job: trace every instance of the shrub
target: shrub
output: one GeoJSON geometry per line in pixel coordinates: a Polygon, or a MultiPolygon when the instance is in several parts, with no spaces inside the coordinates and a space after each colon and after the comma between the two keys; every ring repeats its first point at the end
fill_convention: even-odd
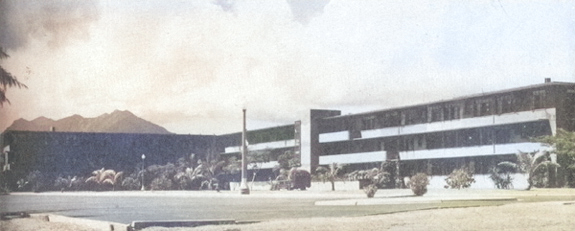
{"type": "Polygon", "coordinates": [[[424,195],[427,191],[427,185],[429,185],[429,180],[427,175],[423,173],[418,173],[410,178],[409,186],[416,196],[420,196],[424,195]]]}
{"type": "Polygon", "coordinates": [[[476,182],[475,181],[471,172],[466,168],[462,168],[458,169],[455,169],[445,180],[448,186],[453,189],[458,188],[456,189],[466,188],[470,187],[472,183],[476,182]]]}
{"type": "Polygon", "coordinates": [[[126,190],[137,190],[141,188],[141,185],[139,180],[130,176],[127,177],[126,176],[122,182],[122,188],[126,190]]]}
{"type": "Polygon", "coordinates": [[[514,188],[512,183],[513,179],[510,174],[511,172],[502,168],[498,167],[494,167],[489,170],[490,174],[490,178],[494,183],[496,188],[499,189],[510,189],[514,188]]]}
{"type": "Polygon", "coordinates": [[[370,184],[372,185],[369,185],[365,187],[364,186],[364,191],[366,194],[368,198],[373,198],[378,189],[378,187],[374,184],[370,184]]]}
{"type": "Polygon", "coordinates": [[[152,181],[150,186],[152,190],[168,190],[172,189],[172,180],[167,178],[165,175],[161,175],[161,176],[156,178],[152,181]]]}

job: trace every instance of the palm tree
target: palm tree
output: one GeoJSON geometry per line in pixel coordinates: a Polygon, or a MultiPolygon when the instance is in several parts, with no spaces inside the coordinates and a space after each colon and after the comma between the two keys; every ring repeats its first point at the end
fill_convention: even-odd
{"type": "MultiPolygon", "coordinates": [[[[23,84],[16,79],[17,78],[13,76],[2,67],[0,65],[0,106],[3,106],[3,103],[6,102],[10,103],[6,95],[7,88],[11,87],[15,87],[22,88],[22,87],[27,88],[27,86],[23,84]]],[[[0,59],[4,59],[9,57],[4,51],[2,47],[0,47],[0,59]]]]}
{"type": "Polygon", "coordinates": [[[528,186],[525,190],[530,190],[534,183],[534,176],[544,169],[547,169],[551,166],[556,167],[560,167],[560,165],[549,160],[549,153],[544,151],[540,151],[532,153],[527,153],[519,151],[517,155],[518,162],[516,163],[507,161],[499,163],[498,166],[506,167],[507,166],[517,170],[520,172],[528,174],[528,186]]]}
{"type": "Polygon", "coordinates": [[[344,165],[335,163],[331,163],[327,168],[322,166],[321,166],[316,169],[316,173],[319,178],[325,183],[326,180],[330,182],[332,191],[335,191],[335,180],[339,178],[339,172],[343,169],[344,165]]]}
{"type": "Polygon", "coordinates": [[[93,182],[97,183],[99,185],[104,185],[108,184],[112,186],[114,190],[115,188],[116,183],[121,183],[120,179],[123,175],[123,172],[117,172],[111,169],[105,170],[105,168],[101,168],[103,169],[96,170],[92,172],[92,176],[87,179],[86,178],[86,183],[93,182]]]}

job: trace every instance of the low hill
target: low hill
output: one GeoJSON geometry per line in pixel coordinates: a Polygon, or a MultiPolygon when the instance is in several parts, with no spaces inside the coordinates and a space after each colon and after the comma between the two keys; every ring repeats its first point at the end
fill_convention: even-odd
{"type": "Polygon", "coordinates": [[[89,132],[112,133],[140,133],[163,134],[173,134],[164,128],[138,117],[129,111],[121,111],[117,110],[109,114],[107,113],[94,118],[85,118],[79,115],[75,115],[58,120],[55,120],[44,117],[39,117],[31,121],[26,120],[21,118],[13,122],[14,123],[5,130],[22,131],[49,131],[54,130],[60,132],[89,132]]]}

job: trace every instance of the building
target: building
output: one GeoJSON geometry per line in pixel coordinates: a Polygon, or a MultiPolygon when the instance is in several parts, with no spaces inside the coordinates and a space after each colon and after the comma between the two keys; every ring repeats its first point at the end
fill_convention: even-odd
{"type": "MultiPolygon", "coordinates": [[[[325,165],[333,162],[347,164],[357,169],[366,169],[379,166],[382,161],[400,161],[400,176],[410,176],[418,172],[423,172],[435,176],[445,176],[455,169],[466,165],[482,180],[488,173],[488,169],[505,160],[514,160],[518,151],[530,152],[549,148],[535,142],[531,138],[547,135],[554,135],[558,127],[570,131],[575,131],[575,84],[554,82],[546,79],[546,83],[500,91],[462,97],[454,99],[350,115],[343,115],[338,111],[312,110],[310,114],[310,139],[309,143],[310,169],[314,169],[318,165],[325,165]]],[[[445,177],[432,178],[432,187],[443,187],[445,177]]],[[[489,181],[489,186],[485,185],[478,187],[494,187],[489,181]]]]}
{"type": "MultiPolygon", "coordinates": [[[[258,181],[266,181],[276,176],[272,170],[281,154],[290,153],[301,161],[301,167],[312,172],[319,166],[333,163],[348,164],[349,170],[369,169],[380,166],[382,162],[393,161],[400,167],[396,173],[398,179],[420,172],[432,175],[431,187],[443,187],[445,176],[457,168],[467,166],[473,171],[477,182],[471,187],[492,188],[494,184],[487,178],[489,169],[502,161],[515,160],[517,151],[530,152],[549,148],[531,139],[539,136],[554,135],[559,128],[575,132],[575,83],[552,82],[546,78],[546,83],[462,97],[441,101],[348,115],[343,115],[337,110],[310,110],[308,115],[292,124],[249,131],[247,135],[249,153],[266,153],[266,157],[256,164],[249,165],[248,177],[258,181]]],[[[1,135],[0,147],[10,146],[12,170],[20,175],[25,175],[27,171],[38,169],[56,175],[66,175],[87,174],[97,168],[127,169],[136,167],[142,154],[146,154],[146,161],[150,164],[165,164],[194,153],[205,159],[210,155],[219,155],[219,159],[240,158],[241,132],[217,136],[90,133],[8,131],[1,135]]],[[[516,175],[515,187],[520,187],[522,175],[516,175]]],[[[239,180],[238,176],[233,176],[231,180],[239,180]]]]}

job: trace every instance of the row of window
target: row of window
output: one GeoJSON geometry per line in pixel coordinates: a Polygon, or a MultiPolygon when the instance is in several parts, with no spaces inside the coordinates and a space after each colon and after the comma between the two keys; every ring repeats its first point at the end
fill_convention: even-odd
{"type": "Polygon", "coordinates": [[[535,90],[526,92],[514,92],[503,95],[463,100],[433,105],[423,106],[407,109],[400,111],[391,111],[374,114],[361,118],[360,126],[352,126],[352,130],[364,130],[388,127],[400,126],[441,121],[455,120],[463,118],[467,118],[492,115],[544,108],[550,105],[546,90],[535,90]]]}
{"type": "Polygon", "coordinates": [[[531,138],[543,136],[547,135],[551,135],[551,129],[548,121],[537,121],[535,122],[498,126],[447,131],[413,135],[368,139],[354,140],[326,143],[321,143],[322,151],[322,155],[330,155],[337,154],[367,152],[384,150],[389,152],[449,148],[500,144],[524,142],[528,142],[531,138]]]}

